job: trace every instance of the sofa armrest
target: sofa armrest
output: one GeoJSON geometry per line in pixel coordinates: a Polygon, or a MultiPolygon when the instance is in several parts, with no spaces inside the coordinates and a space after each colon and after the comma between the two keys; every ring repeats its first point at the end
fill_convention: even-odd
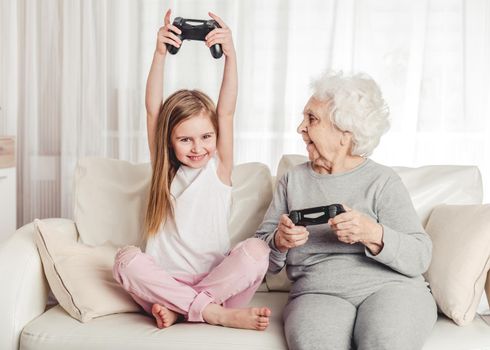
{"type": "MultiPolygon", "coordinates": [[[[45,311],[46,304],[48,297],[49,287],[43,271],[42,265],[34,239],[35,229],[34,224],[30,223],[18,229],[4,244],[0,245],[0,301],[0,349],[18,349],[20,336],[25,325],[45,311]]],[[[76,229],[72,220],[62,219],[47,219],[45,220],[59,227],[69,235],[76,237],[76,229]]]]}

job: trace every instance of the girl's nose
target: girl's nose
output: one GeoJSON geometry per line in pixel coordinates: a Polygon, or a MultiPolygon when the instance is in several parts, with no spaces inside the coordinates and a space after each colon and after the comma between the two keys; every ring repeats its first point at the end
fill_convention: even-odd
{"type": "Polygon", "coordinates": [[[199,142],[195,142],[194,141],[193,146],[191,150],[193,153],[199,153],[199,152],[202,148],[202,146],[200,142],[198,141],[199,142]]]}

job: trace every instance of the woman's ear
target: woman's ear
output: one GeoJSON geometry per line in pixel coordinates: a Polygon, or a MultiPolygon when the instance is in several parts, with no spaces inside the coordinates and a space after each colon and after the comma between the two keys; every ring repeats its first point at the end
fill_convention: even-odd
{"type": "Polygon", "coordinates": [[[343,131],[341,136],[340,141],[341,146],[343,146],[347,144],[350,144],[352,139],[352,134],[348,131],[343,131]]]}

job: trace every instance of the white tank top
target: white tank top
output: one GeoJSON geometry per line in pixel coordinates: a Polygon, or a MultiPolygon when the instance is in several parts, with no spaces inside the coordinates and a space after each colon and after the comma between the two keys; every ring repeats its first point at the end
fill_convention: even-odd
{"type": "Polygon", "coordinates": [[[173,196],[174,218],[169,216],[156,235],[152,236],[146,244],[146,253],[154,257],[156,261],[171,275],[175,277],[207,273],[221,262],[230,248],[228,225],[231,203],[231,187],[223,184],[217,175],[217,158],[212,158],[202,169],[195,169],[181,165],[178,170],[171,184],[171,192],[173,196]]]}

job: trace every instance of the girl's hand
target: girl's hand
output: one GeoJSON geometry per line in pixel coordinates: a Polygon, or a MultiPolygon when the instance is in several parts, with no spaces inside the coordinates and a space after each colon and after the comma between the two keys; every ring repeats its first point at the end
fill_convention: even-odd
{"type": "Polygon", "coordinates": [[[300,246],[305,244],[308,239],[309,233],[304,226],[295,226],[294,224],[286,214],[283,214],[280,219],[277,230],[274,237],[274,242],[277,249],[281,252],[286,252],[288,249],[300,246]]]}
{"type": "Polygon", "coordinates": [[[231,31],[221,18],[214,14],[209,11],[209,16],[215,20],[222,28],[216,28],[209,33],[207,35],[205,38],[207,47],[210,47],[216,44],[221,44],[224,55],[228,57],[232,55],[235,55],[235,51],[232,37],[232,33],[231,31]]]}
{"type": "Polygon", "coordinates": [[[164,26],[159,29],[157,37],[156,51],[162,55],[166,54],[167,50],[166,44],[172,45],[179,48],[182,42],[175,33],[181,34],[181,30],[171,24],[170,15],[171,17],[171,11],[172,10],[168,9],[165,15],[164,22],[164,26]]]}
{"type": "Polygon", "coordinates": [[[379,253],[383,247],[383,229],[381,225],[365,215],[344,205],[343,206],[346,212],[338,215],[328,221],[328,223],[340,242],[351,244],[353,244],[358,242],[364,245],[375,255],[379,253]]]}

